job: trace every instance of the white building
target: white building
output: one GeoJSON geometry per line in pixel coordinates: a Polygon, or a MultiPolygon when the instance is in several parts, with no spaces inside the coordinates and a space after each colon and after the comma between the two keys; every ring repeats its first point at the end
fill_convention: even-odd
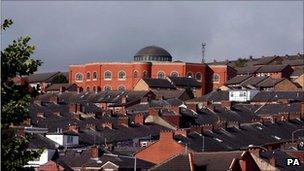
{"type": "Polygon", "coordinates": [[[259,91],[260,90],[245,90],[239,89],[241,90],[229,90],[229,101],[242,102],[246,102],[251,100],[259,91]]]}
{"type": "Polygon", "coordinates": [[[70,132],[64,132],[66,133],[58,132],[54,133],[50,133],[46,134],[46,137],[53,141],[57,143],[61,146],[66,147],[71,147],[79,145],[79,138],[78,134],[70,132]]]}

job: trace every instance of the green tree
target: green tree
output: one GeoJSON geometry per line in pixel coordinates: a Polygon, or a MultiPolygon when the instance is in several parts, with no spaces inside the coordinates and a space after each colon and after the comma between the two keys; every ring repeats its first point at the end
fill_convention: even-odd
{"type": "MultiPolygon", "coordinates": [[[[31,95],[28,84],[15,84],[12,78],[25,76],[34,73],[42,63],[40,60],[36,60],[31,58],[35,48],[34,46],[27,44],[30,40],[29,35],[15,40],[2,51],[1,52],[1,136],[2,140],[1,147],[1,169],[10,171],[19,170],[23,170],[23,166],[30,160],[39,157],[39,152],[30,151],[26,149],[30,140],[30,135],[18,136],[17,131],[10,126],[12,125],[17,126],[22,124],[25,119],[29,117],[29,104],[31,95]]],[[[6,30],[14,21],[7,19],[1,25],[1,30],[6,30]]]]}
{"type": "Polygon", "coordinates": [[[51,84],[62,83],[68,83],[68,79],[66,78],[67,77],[62,74],[59,74],[57,75],[53,78],[51,82],[53,83],[51,84]]]}
{"type": "Polygon", "coordinates": [[[248,59],[244,58],[238,58],[235,63],[236,67],[245,67],[248,61],[248,59]]]}

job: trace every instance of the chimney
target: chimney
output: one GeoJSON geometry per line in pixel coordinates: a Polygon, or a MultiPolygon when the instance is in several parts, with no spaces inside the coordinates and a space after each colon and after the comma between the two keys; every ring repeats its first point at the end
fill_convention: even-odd
{"type": "Polygon", "coordinates": [[[141,114],[136,114],[134,117],[134,124],[139,125],[137,124],[142,125],[144,124],[144,118],[143,114],[139,113],[141,114]]]}
{"type": "Polygon", "coordinates": [[[150,106],[149,111],[149,115],[154,116],[158,116],[159,114],[159,110],[154,108],[151,108],[150,106]]]}
{"type": "Polygon", "coordinates": [[[113,124],[109,122],[104,122],[106,123],[102,123],[102,128],[107,128],[112,129],[113,128],[113,124]]]}
{"type": "Polygon", "coordinates": [[[69,104],[69,112],[72,113],[76,113],[77,111],[77,104],[69,104]]]}
{"type": "Polygon", "coordinates": [[[83,91],[82,87],[78,87],[77,85],[77,94],[81,93],[83,91]]]}
{"type": "Polygon", "coordinates": [[[221,101],[221,104],[223,108],[228,108],[226,109],[231,110],[232,102],[230,101],[221,101]]]}
{"type": "Polygon", "coordinates": [[[119,116],[118,119],[118,125],[124,126],[128,126],[129,124],[129,118],[126,116],[119,116]]]}
{"type": "Polygon", "coordinates": [[[77,104],[77,106],[76,104],[77,112],[83,112],[83,105],[81,104],[77,104]]]}
{"type": "Polygon", "coordinates": [[[162,141],[172,141],[170,140],[174,141],[173,138],[173,132],[171,131],[160,131],[159,136],[160,134],[160,136],[159,140],[162,141]]]}
{"type": "Polygon", "coordinates": [[[177,129],[174,133],[174,135],[181,135],[185,137],[187,137],[187,131],[184,129],[177,129]]]}
{"type": "Polygon", "coordinates": [[[61,86],[60,86],[59,90],[59,94],[63,94],[61,93],[65,92],[65,87],[61,86]]]}
{"type": "Polygon", "coordinates": [[[86,128],[89,129],[94,130],[95,132],[96,128],[96,125],[90,124],[86,124],[86,128]]]}
{"type": "Polygon", "coordinates": [[[269,159],[270,166],[271,165],[275,167],[276,165],[276,161],[273,155],[272,158],[269,159]]]}
{"type": "Polygon", "coordinates": [[[187,108],[196,112],[197,110],[197,104],[195,103],[189,103],[185,105],[187,106],[187,108]]]}
{"type": "Polygon", "coordinates": [[[98,147],[94,145],[95,146],[92,146],[89,150],[90,155],[91,159],[93,159],[97,160],[100,156],[100,151],[98,147]]]}
{"type": "Polygon", "coordinates": [[[69,131],[76,132],[74,133],[79,133],[79,127],[76,125],[69,125],[68,130],[69,131]]]}

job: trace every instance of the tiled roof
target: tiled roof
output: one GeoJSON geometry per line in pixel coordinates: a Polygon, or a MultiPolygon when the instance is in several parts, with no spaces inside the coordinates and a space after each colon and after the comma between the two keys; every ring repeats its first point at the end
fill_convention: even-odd
{"type": "Polygon", "coordinates": [[[255,65],[266,65],[272,61],[277,58],[279,58],[279,56],[271,56],[267,57],[263,57],[258,59],[255,63],[255,65]]]}
{"type": "Polygon", "coordinates": [[[43,148],[50,149],[57,149],[59,146],[60,145],[51,140],[47,138],[40,134],[33,134],[31,137],[31,138],[28,148],[31,149],[39,149],[43,148]]]}
{"type": "Polygon", "coordinates": [[[225,100],[229,100],[229,92],[227,91],[215,90],[217,91],[213,91],[203,96],[196,98],[185,101],[188,102],[199,102],[208,101],[219,102],[225,100]]]}
{"type": "Polygon", "coordinates": [[[304,74],[304,66],[297,66],[299,67],[294,67],[294,71],[293,72],[290,76],[291,77],[298,77],[304,74]]]}
{"type": "Polygon", "coordinates": [[[292,60],[285,60],[281,63],[286,64],[287,64],[291,66],[303,66],[304,64],[304,58],[300,59],[292,60]]]}
{"type": "Polygon", "coordinates": [[[186,154],[179,154],[170,158],[162,163],[161,163],[154,167],[149,170],[154,171],[178,171],[176,170],[185,171],[191,171],[191,169],[188,155],[186,154]]]}
{"type": "Polygon", "coordinates": [[[153,93],[160,97],[163,97],[163,99],[170,99],[175,98],[180,99],[181,97],[185,92],[185,90],[152,90],[153,93]]]}
{"type": "Polygon", "coordinates": [[[241,83],[241,86],[245,86],[245,87],[250,85],[255,87],[260,83],[269,77],[265,76],[262,76],[260,77],[252,77],[248,79],[241,83]]]}
{"type": "Polygon", "coordinates": [[[253,76],[247,75],[244,76],[236,76],[226,82],[226,85],[230,85],[239,84],[248,79],[253,76]]]}
{"type": "Polygon", "coordinates": [[[280,72],[284,70],[286,68],[291,66],[289,65],[266,65],[261,67],[255,72],[258,73],[267,73],[280,72]]]}
{"type": "Polygon", "coordinates": [[[272,87],[274,86],[285,79],[286,78],[279,78],[275,79],[277,78],[268,77],[268,78],[259,83],[258,83],[257,87],[264,88],[268,87],[272,87]]]}
{"type": "Polygon", "coordinates": [[[197,80],[193,78],[181,77],[169,77],[169,78],[175,86],[180,87],[188,87],[186,86],[193,87],[201,87],[201,85],[197,80]]]}
{"type": "Polygon", "coordinates": [[[147,78],[142,79],[145,81],[150,88],[156,88],[154,89],[160,88],[171,89],[175,89],[175,86],[172,84],[166,79],[161,79],[147,78]]]}
{"type": "Polygon", "coordinates": [[[57,75],[61,72],[50,72],[46,73],[39,73],[33,74],[28,76],[28,82],[30,83],[45,82],[49,82],[53,81],[50,79],[55,78],[53,77],[57,75]]]}
{"type": "Polygon", "coordinates": [[[245,67],[237,68],[237,74],[240,75],[251,75],[256,73],[256,71],[261,67],[259,66],[247,66],[245,67]]]}
{"type": "Polygon", "coordinates": [[[60,89],[60,87],[64,87],[66,89],[64,90],[75,91],[77,90],[77,85],[75,84],[63,83],[59,83],[57,84],[53,84],[48,87],[47,86],[47,91],[59,91],[60,89]]]}
{"type": "Polygon", "coordinates": [[[253,102],[259,102],[274,101],[278,101],[280,99],[288,99],[300,101],[304,101],[304,91],[269,91],[261,91],[255,95],[251,100],[253,102]]]}

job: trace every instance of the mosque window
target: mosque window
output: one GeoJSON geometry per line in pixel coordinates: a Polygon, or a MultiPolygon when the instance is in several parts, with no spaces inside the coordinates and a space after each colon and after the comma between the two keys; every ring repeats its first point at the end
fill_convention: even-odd
{"type": "Polygon", "coordinates": [[[178,77],[179,75],[179,73],[175,71],[171,72],[170,76],[171,74],[171,77],[178,77]]]}
{"type": "Polygon", "coordinates": [[[126,89],[124,85],[120,85],[118,88],[119,91],[125,91],[126,89]]]}
{"type": "Polygon", "coordinates": [[[134,78],[138,78],[139,76],[139,72],[138,71],[134,71],[134,78]]]}
{"type": "Polygon", "coordinates": [[[220,81],[220,77],[219,74],[214,73],[213,76],[213,82],[219,82],[220,81]]]}
{"type": "Polygon", "coordinates": [[[187,78],[193,78],[193,74],[190,70],[187,74],[187,78]]]}
{"type": "Polygon", "coordinates": [[[143,73],[143,77],[146,78],[148,77],[148,71],[145,70],[143,73]]]}
{"type": "Polygon", "coordinates": [[[75,77],[76,77],[76,81],[82,81],[83,79],[83,75],[81,73],[77,73],[75,77]]]}
{"type": "Polygon", "coordinates": [[[97,72],[93,72],[93,80],[96,80],[97,78],[97,72]]]}
{"type": "Polygon", "coordinates": [[[118,75],[119,80],[123,80],[126,79],[126,73],[124,71],[120,71],[118,75]]]}
{"type": "Polygon", "coordinates": [[[106,91],[110,91],[112,89],[111,86],[105,86],[104,89],[106,91]]]}
{"type": "Polygon", "coordinates": [[[166,78],[165,77],[165,73],[163,71],[159,71],[157,75],[157,78],[162,79],[166,78]]]}
{"type": "Polygon", "coordinates": [[[86,76],[86,80],[90,80],[91,79],[91,75],[90,72],[87,72],[86,76]]]}
{"type": "Polygon", "coordinates": [[[197,81],[201,81],[202,79],[202,75],[199,71],[198,73],[196,73],[195,77],[197,81]]]}
{"type": "Polygon", "coordinates": [[[104,74],[104,79],[107,80],[111,80],[112,78],[112,73],[110,71],[106,71],[104,74]]]}

